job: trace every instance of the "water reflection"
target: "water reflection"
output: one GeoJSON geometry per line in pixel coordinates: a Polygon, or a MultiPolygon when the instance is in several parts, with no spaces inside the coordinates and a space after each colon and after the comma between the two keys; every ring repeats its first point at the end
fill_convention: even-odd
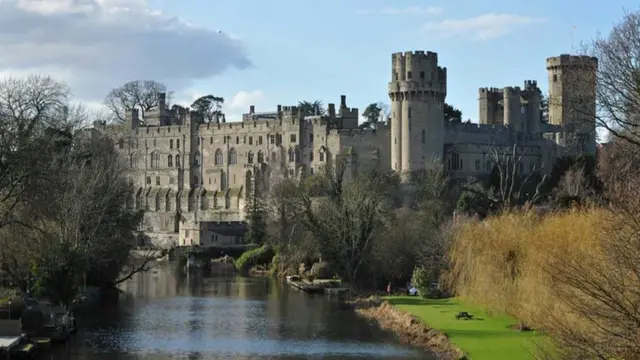
{"type": "Polygon", "coordinates": [[[387,336],[355,316],[353,312],[324,297],[312,297],[290,290],[283,284],[275,280],[221,276],[204,276],[200,274],[181,275],[179,271],[166,267],[150,273],[140,274],[122,286],[126,293],[116,305],[106,308],[94,316],[82,320],[82,329],[75,339],[73,345],[52,356],[54,360],[63,359],[127,360],[134,359],[317,359],[428,359],[427,355],[400,346],[387,336]]]}

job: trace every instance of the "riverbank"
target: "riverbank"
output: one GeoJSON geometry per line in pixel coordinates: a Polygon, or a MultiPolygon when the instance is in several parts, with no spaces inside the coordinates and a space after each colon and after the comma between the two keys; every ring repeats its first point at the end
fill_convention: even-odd
{"type": "Polygon", "coordinates": [[[358,315],[372,321],[375,321],[381,329],[395,333],[404,344],[424,349],[432,353],[437,357],[441,359],[466,359],[465,353],[460,349],[452,345],[447,336],[443,333],[428,327],[424,321],[416,317],[407,312],[400,310],[378,296],[372,296],[365,299],[363,298],[348,300],[347,303],[352,306],[358,315]]]}
{"type": "Polygon", "coordinates": [[[517,326],[517,320],[506,315],[489,314],[482,308],[465,303],[453,298],[432,300],[406,297],[392,298],[386,299],[393,305],[418,317],[427,322],[432,326],[448,335],[451,342],[462,349],[474,360],[522,360],[533,359],[537,345],[537,341],[544,339],[540,333],[535,331],[518,331],[517,326]],[[460,312],[468,312],[474,316],[474,320],[456,320],[454,316],[460,312]]]}

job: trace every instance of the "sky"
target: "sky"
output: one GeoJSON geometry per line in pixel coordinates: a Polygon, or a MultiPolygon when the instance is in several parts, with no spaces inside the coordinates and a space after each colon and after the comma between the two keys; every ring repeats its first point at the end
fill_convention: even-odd
{"type": "Polygon", "coordinates": [[[447,102],[462,110],[464,119],[478,120],[477,92],[479,87],[523,86],[524,80],[537,80],[544,93],[547,89],[545,58],[575,51],[601,33],[606,35],[615,23],[621,20],[625,11],[639,11],[637,1],[611,0],[604,3],[573,0],[550,1],[495,0],[491,1],[461,0],[408,1],[358,0],[232,0],[0,0],[0,77],[20,77],[35,73],[51,75],[69,84],[76,98],[97,108],[108,92],[130,80],[143,79],[164,82],[174,94],[174,101],[187,106],[200,95],[211,94],[223,97],[228,121],[239,121],[241,114],[254,104],[257,111],[273,111],[277,105],[294,105],[303,100],[339,103],[341,95],[347,95],[347,106],[364,109],[369,103],[388,100],[387,85],[391,75],[391,53],[420,50],[437,52],[440,65],[448,70],[447,102]]]}

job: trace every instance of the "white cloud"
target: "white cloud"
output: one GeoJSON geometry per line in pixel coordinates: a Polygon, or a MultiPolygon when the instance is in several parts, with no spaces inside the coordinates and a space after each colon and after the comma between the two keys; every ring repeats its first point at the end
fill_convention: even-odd
{"type": "Polygon", "coordinates": [[[453,19],[427,23],[423,29],[437,36],[446,37],[459,36],[470,37],[477,40],[489,40],[507,35],[519,28],[538,23],[544,22],[544,19],[510,14],[490,13],[467,19],[453,19]]]}
{"type": "MultiPolygon", "coordinates": [[[[229,100],[226,105],[227,109],[232,111],[241,110],[249,110],[249,105],[255,105],[261,103],[264,99],[264,93],[260,90],[253,91],[240,91],[229,100]]],[[[266,110],[263,111],[268,111],[272,109],[266,110]]]]}
{"type": "Polygon", "coordinates": [[[130,80],[149,79],[164,82],[172,90],[178,92],[188,87],[192,81],[216,76],[231,68],[243,69],[252,66],[243,43],[237,37],[221,31],[196,26],[174,16],[169,16],[149,7],[147,0],[0,0],[0,74],[19,76],[26,73],[46,73],[68,82],[78,97],[92,101],[102,99],[110,89],[130,80]]]}
{"type": "Polygon", "coordinates": [[[356,13],[363,14],[371,14],[394,15],[433,15],[442,13],[444,10],[440,7],[430,6],[432,7],[426,7],[410,6],[402,8],[392,7],[385,7],[381,9],[375,10],[371,9],[365,10],[360,10],[356,13]]]}

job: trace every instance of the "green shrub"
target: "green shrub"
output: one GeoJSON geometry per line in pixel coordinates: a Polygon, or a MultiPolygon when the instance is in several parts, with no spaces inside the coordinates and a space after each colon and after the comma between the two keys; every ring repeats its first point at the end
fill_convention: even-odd
{"type": "Polygon", "coordinates": [[[310,274],[314,276],[317,279],[331,279],[333,274],[332,273],[328,263],[326,262],[317,262],[319,263],[314,263],[312,267],[311,266],[310,274]]]}
{"type": "Polygon", "coordinates": [[[273,250],[270,246],[265,245],[245,252],[235,261],[235,266],[238,271],[242,273],[247,273],[251,267],[260,265],[267,266],[271,263],[273,258],[275,254],[273,250]]]}
{"type": "Polygon", "coordinates": [[[431,284],[431,280],[428,272],[424,268],[420,267],[416,267],[413,272],[411,283],[418,291],[419,295],[425,297],[430,297],[432,288],[431,284]]]}

